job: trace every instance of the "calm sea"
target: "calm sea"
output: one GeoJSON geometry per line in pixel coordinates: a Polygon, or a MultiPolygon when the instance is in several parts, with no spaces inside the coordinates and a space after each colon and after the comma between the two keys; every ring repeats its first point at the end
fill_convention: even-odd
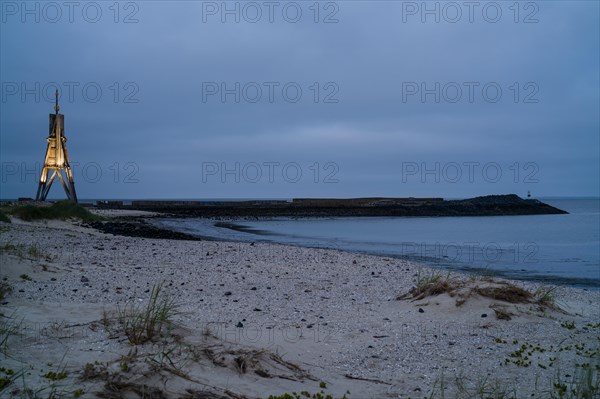
{"type": "Polygon", "coordinates": [[[393,217],[281,219],[232,221],[234,228],[216,227],[214,220],[198,219],[163,219],[159,222],[169,228],[193,234],[226,240],[245,241],[263,241],[311,247],[331,248],[397,257],[421,262],[431,266],[456,270],[491,273],[511,278],[553,282],[596,289],[600,288],[600,199],[542,199],[548,203],[571,213],[566,215],[511,216],[489,217],[393,217]]]}

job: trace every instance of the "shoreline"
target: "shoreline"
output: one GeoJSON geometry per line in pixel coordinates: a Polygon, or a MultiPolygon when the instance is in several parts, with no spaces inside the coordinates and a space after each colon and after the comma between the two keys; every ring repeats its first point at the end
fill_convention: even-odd
{"type": "MultiPolygon", "coordinates": [[[[84,397],[95,397],[95,392],[105,392],[109,383],[131,393],[139,385],[163,390],[165,397],[181,397],[187,390],[211,390],[213,397],[266,397],[294,391],[324,392],[340,397],[350,390],[347,398],[388,397],[428,397],[442,376],[465,376],[466,385],[493,378],[526,394],[539,382],[549,389],[559,367],[548,360],[555,356],[561,359],[561,373],[573,374],[573,364],[586,360],[574,350],[558,351],[560,345],[587,344],[590,350],[599,346],[593,341],[600,327],[589,327],[600,321],[596,307],[600,293],[565,287],[556,288],[556,301],[563,310],[540,310],[532,304],[500,303],[513,315],[511,320],[499,320],[490,306],[501,302],[475,296],[459,307],[453,297],[443,294],[414,301],[396,299],[410,290],[421,276],[428,276],[435,271],[422,265],[388,257],[288,246],[279,244],[180,240],[117,236],[101,233],[77,222],[22,222],[14,219],[12,224],[2,223],[2,274],[13,287],[0,308],[5,317],[15,311],[25,322],[21,336],[12,336],[8,342],[9,358],[0,353],[4,365],[17,369],[20,363],[37,365],[28,377],[30,387],[47,387],[52,384],[36,370],[56,369],[63,358],[70,376],[59,382],[84,391],[84,397]],[[146,304],[151,286],[164,280],[164,289],[181,301],[183,313],[174,317],[174,330],[157,342],[133,347],[118,330],[118,324],[103,324],[103,312],[112,311],[130,302],[146,304]],[[533,355],[545,368],[502,364],[524,342],[542,346],[546,352],[533,355]],[[91,380],[79,380],[90,360],[101,375],[91,380]],[[163,355],[168,348],[170,359],[181,368],[173,370],[163,355]],[[165,367],[154,370],[153,366],[162,359],[165,367]],[[196,358],[190,348],[200,349],[196,358]],[[26,273],[32,280],[18,278],[26,273]]],[[[455,272],[451,277],[464,282],[486,283],[484,278],[471,279],[455,272]]],[[[541,285],[515,281],[518,286],[533,291],[541,285]]]]}
{"type": "MultiPolygon", "coordinates": [[[[230,218],[226,220],[214,218],[201,218],[210,221],[215,227],[232,230],[236,232],[256,234],[256,238],[244,237],[235,237],[227,238],[223,236],[213,236],[182,231],[162,222],[174,219],[188,219],[154,216],[152,226],[167,230],[190,235],[200,239],[231,242],[261,242],[317,249],[329,249],[338,250],[350,253],[387,257],[419,263],[437,269],[469,274],[482,274],[486,273],[495,277],[513,280],[534,282],[540,284],[552,284],[596,291],[600,290],[600,279],[593,279],[573,277],[545,276],[541,274],[528,274],[518,276],[515,270],[496,270],[482,267],[462,262],[445,262],[434,256],[430,258],[425,256],[391,253],[374,250],[365,250],[333,247],[325,245],[321,246],[290,242],[278,242],[274,240],[262,238],[261,236],[274,235],[269,232],[244,225],[245,218],[230,218]]],[[[292,218],[266,218],[260,220],[296,220],[292,218]]]]}

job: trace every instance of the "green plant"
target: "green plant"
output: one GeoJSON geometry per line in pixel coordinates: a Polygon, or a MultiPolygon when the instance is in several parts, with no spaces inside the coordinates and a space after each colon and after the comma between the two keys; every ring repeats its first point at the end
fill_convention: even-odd
{"type": "Polygon", "coordinates": [[[401,299],[410,298],[414,300],[418,300],[430,296],[450,292],[455,288],[454,283],[450,278],[450,274],[444,275],[436,271],[431,271],[429,275],[422,276],[421,270],[418,270],[416,277],[417,277],[415,285],[408,293],[400,296],[396,299],[401,299]]]}
{"type": "Polygon", "coordinates": [[[117,318],[119,323],[122,327],[130,343],[135,345],[142,344],[160,336],[164,327],[172,322],[171,318],[176,314],[179,306],[174,298],[164,293],[162,283],[153,286],[147,306],[141,306],[131,302],[125,305],[122,309],[118,308],[118,314],[117,318]]]}
{"type": "Polygon", "coordinates": [[[4,212],[0,211],[0,222],[11,223],[11,220],[4,212]]]}
{"type": "Polygon", "coordinates": [[[4,281],[0,281],[0,301],[4,300],[4,299],[8,293],[9,294],[13,289],[8,282],[4,281]]]}
{"type": "Polygon", "coordinates": [[[576,326],[575,322],[568,322],[564,321],[566,322],[561,322],[561,326],[567,329],[572,330],[576,328],[576,326]]]}
{"type": "Polygon", "coordinates": [[[569,374],[570,378],[563,380],[560,372],[558,369],[552,385],[551,396],[552,398],[561,399],[588,399],[597,398],[600,394],[600,380],[599,371],[600,367],[592,367],[588,366],[580,369],[576,367],[575,371],[569,374]]]}
{"type": "Polygon", "coordinates": [[[29,256],[35,259],[43,258],[44,257],[44,253],[34,245],[33,245],[28,248],[27,253],[29,256]]]}
{"type": "Polygon", "coordinates": [[[0,394],[7,387],[15,381],[20,378],[25,371],[22,369],[16,372],[12,369],[3,367],[0,367],[0,394]]]}
{"type": "MultiPolygon", "coordinates": [[[[286,393],[279,395],[270,395],[267,399],[302,399],[306,398],[317,399],[335,399],[331,394],[326,394],[322,391],[311,394],[307,391],[303,391],[299,393],[294,392],[290,393],[286,393]]],[[[347,399],[346,393],[339,399],[347,399]]]]}
{"type": "Polygon", "coordinates": [[[11,336],[17,334],[21,326],[21,323],[16,321],[15,316],[16,310],[9,317],[0,314],[0,353],[7,354],[8,350],[8,341],[11,336]]]}
{"type": "Polygon", "coordinates": [[[66,378],[68,375],[68,374],[65,370],[57,372],[51,371],[47,372],[44,376],[44,378],[46,378],[52,381],[62,380],[66,378]]]}
{"type": "Polygon", "coordinates": [[[19,277],[24,280],[28,281],[32,281],[31,277],[26,274],[21,274],[19,277]]]}
{"type": "Polygon", "coordinates": [[[537,303],[550,307],[554,307],[555,305],[556,296],[555,292],[557,288],[556,286],[541,285],[535,290],[534,297],[537,303]]]}

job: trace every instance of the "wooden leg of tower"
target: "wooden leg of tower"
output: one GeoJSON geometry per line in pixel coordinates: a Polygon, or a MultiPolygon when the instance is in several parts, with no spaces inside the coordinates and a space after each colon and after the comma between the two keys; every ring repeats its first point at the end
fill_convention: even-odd
{"type": "Polygon", "coordinates": [[[38,188],[35,201],[42,201],[41,194],[44,190],[46,185],[45,183],[40,182],[38,186],[38,188]]]}
{"type": "Polygon", "coordinates": [[[60,180],[64,190],[68,198],[68,199],[72,201],[73,199],[69,190],[69,188],[66,183],[64,178],[63,177],[61,172],[58,172],[58,176],[60,180]]]}
{"type": "Polygon", "coordinates": [[[45,185],[43,190],[42,192],[41,201],[45,201],[53,182],[56,176],[57,172],[55,169],[52,175],[45,185]]]}
{"type": "Polygon", "coordinates": [[[67,178],[70,189],[72,200],[76,203],[78,202],[76,193],[75,188],[72,171],[70,167],[71,166],[67,166],[66,171],[67,178]]]}
{"type": "Polygon", "coordinates": [[[42,195],[45,190],[47,185],[48,169],[48,168],[44,166],[41,174],[37,192],[36,197],[36,201],[43,201],[46,197],[42,195]]]}

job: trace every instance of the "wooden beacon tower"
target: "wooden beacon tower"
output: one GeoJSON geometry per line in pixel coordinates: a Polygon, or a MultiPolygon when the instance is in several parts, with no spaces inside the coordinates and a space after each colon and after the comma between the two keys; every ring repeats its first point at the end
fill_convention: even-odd
{"type": "Polygon", "coordinates": [[[67,139],[64,134],[64,115],[59,113],[60,108],[58,104],[58,90],[55,91],[55,114],[49,114],[49,135],[47,139],[48,144],[43,168],[41,174],[36,197],[36,201],[45,201],[54,180],[57,175],[60,180],[69,200],[77,203],[77,198],[74,184],[72,171],[70,166],[66,144],[67,139]],[[52,175],[48,179],[49,171],[52,171],[52,175]],[[65,175],[63,177],[63,170],[65,175]]]}

